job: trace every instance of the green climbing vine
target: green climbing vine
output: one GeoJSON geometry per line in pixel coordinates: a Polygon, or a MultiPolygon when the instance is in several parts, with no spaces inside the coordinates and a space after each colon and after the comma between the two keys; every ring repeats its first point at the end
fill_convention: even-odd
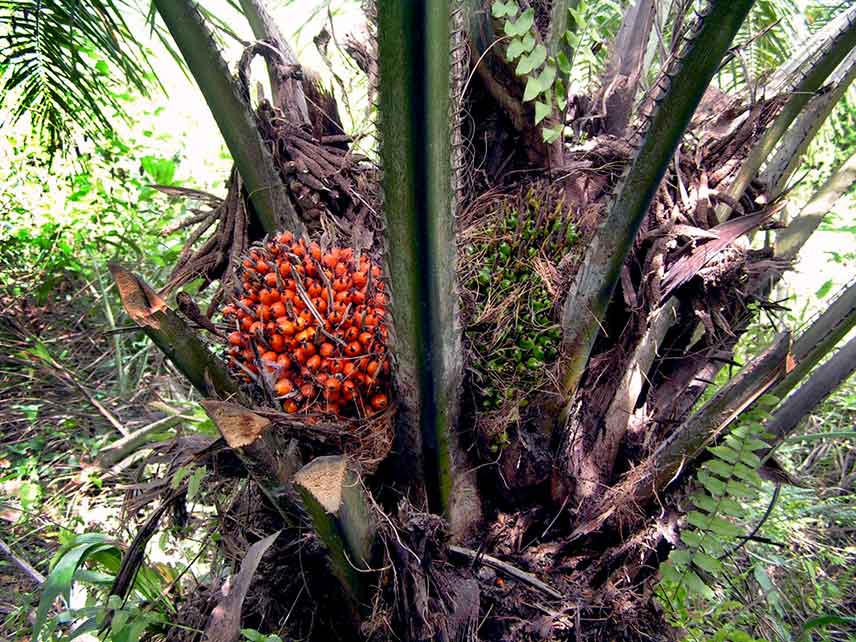
{"type": "Polygon", "coordinates": [[[534,102],[535,125],[541,125],[542,139],[547,143],[553,143],[562,136],[563,126],[560,117],[567,105],[567,89],[572,69],[573,55],[581,41],[577,33],[579,26],[583,25],[586,8],[585,0],[581,0],[573,7],[568,7],[568,28],[562,36],[568,44],[571,56],[560,50],[555,56],[548,55],[548,51],[535,25],[535,12],[531,7],[521,13],[516,0],[498,1],[492,4],[492,16],[502,22],[504,34],[508,41],[505,51],[505,57],[509,63],[517,62],[514,72],[516,76],[526,79],[523,102],[534,102]]]}
{"type": "Polygon", "coordinates": [[[762,462],[757,452],[768,448],[763,423],[769,416],[769,411],[779,403],[778,398],[768,395],[758,400],[755,407],[746,413],[739,426],[732,430],[718,444],[707,449],[712,457],[702,465],[696,475],[697,487],[690,499],[692,506],[687,515],[687,523],[680,535],[682,545],[671,552],[669,559],[660,566],[661,578],[675,597],[683,587],[689,596],[696,596],[710,600],[716,597],[713,588],[724,575],[725,569],[723,561],[747,541],[746,530],[739,522],[747,511],[743,503],[753,500],[759,493],[762,482],[758,471],[762,462]]]}

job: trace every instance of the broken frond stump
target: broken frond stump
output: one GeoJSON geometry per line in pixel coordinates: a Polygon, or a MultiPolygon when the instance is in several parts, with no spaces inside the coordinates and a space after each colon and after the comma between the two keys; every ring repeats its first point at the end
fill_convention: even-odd
{"type": "Polygon", "coordinates": [[[315,459],[296,473],[295,482],[317,534],[326,547],[333,572],[341,583],[355,617],[362,611],[367,590],[367,580],[376,534],[376,525],[367,500],[360,476],[348,459],[342,456],[323,456],[315,459]]]}
{"type": "Polygon", "coordinates": [[[214,355],[192,330],[144,280],[118,265],[110,264],[110,269],[124,307],[131,319],[140,326],[173,364],[203,396],[216,396],[224,399],[239,396],[238,383],[232,378],[223,362],[214,355]]]}
{"type": "Polygon", "coordinates": [[[271,421],[239,405],[207,399],[202,405],[228,445],[243,463],[250,475],[286,522],[294,526],[302,512],[293,485],[294,476],[301,464],[295,440],[286,438],[282,432],[276,430],[271,421]]]}

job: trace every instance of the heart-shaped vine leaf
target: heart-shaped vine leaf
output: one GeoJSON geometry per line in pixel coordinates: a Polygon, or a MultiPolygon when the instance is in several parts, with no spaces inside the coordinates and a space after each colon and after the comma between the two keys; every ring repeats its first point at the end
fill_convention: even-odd
{"type": "Polygon", "coordinates": [[[571,49],[576,49],[578,46],[580,41],[580,37],[575,33],[571,31],[566,31],[564,35],[566,41],[571,49]]]}
{"type": "Polygon", "coordinates": [[[551,144],[557,141],[560,137],[563,129],[561,125],[557,125],[556,127],[544,127],[542,130],[542,138],[546,143],[551,144]]]}
{"type": "Polygon", "coordinates": [[[536,76],[529,76],[524,92],[523,101],[526,102],[533,100],[541,94],[551,90],[556,77],[556,67],[552,65],[546,65],[541,73],[536,76]]]}
{"type": "Polygon", "coordinates": [[[557,79],[555,84],[556,100],[559,110],[564,111],[566,107],[568,102],[567,95],[567,90],[563,81],[560,77],[559,79],[557,79]]]}
{"type": "Polygon", "coordinates": [[[568,7],[569,15],[570,19],[573,21],[574,25],[578,28],[584,24],[585,18],[585,8],[582,3],[579,7],[568,7]]]}
{"type": "Polygon", "coordinates": [[[512,17],[516,15],[518,11],[518,5],[514,0],[510,0],[507,2],[498,1],[493,3],[491,10],[493,17],[498,18],[512,17]]]}
{"type": "Polygon", "coordinates": [[[524,36],[531,28],[534,23],[534,9],[530,8],[523,12],[517,20],[506,20],[504,28],[505,34],[508,36],[515,37],[524,36]]]}
{"type": "Polygon", "coordinates": [[[523,101],[526,102],[533,100],[541,93],[540,85],[538,81],[537,77],[531,76],[528,79],[524,90],[523,101]]]}
{"type": "Polygon", "coordinates": [[[542,92],[546,92],[552,88],[556,78],[557,71],[555,65],[549,64],[548,63],[538,77],[542,92]]]}
{"type": "Polygon", "coordinates": [[[571,63],[564,51],[560,51],[556,58],[558,67],[560,72],[565,76],[569,76],[571,72],[571,63]]]}
{"type": "Polygon", "coordinates": [[[552,108],[548,102],[536,101],[535,106],[535,123],[536,125],[543,121],[546,117],[550,115],[552,108]]]}
{"type": "Polygon", "coordinates": [[[521,76],[528,75],[534,70],[538,68],[545,62],[547,54],[547,48],[542,44],[538,44],[530,54],[522,57],[515,71],[516,75],[521,76]]]}
{"type": "Polygon", "coordinates": [[[516,39],[512,39],[506,50],[506,58],[509,62],[514,60],[525,52],[523,40],[518,38],[514,38],[516,39]]]}

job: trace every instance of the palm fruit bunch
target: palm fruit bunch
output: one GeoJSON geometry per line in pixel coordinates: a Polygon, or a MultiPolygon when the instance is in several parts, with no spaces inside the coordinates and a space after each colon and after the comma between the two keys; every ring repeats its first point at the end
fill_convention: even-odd
{"type": "Polygon", "coordinates": [[[470,300],[466,333],[472,357],[472,369],[479,383],[478,403],[482,411],[495,411],[512,406],[522,408],[528,406],[527,392],[541,389],[549,379],[547,372],[557,360],[562,337],[555,295],[551,293],[546,274],[552,272],[559,276],[557,267],[569,254],[582,256],[577,229],[567,213],[563,195],[531,187],[528,192],[510,196],[498,202],[463,233],[461,280],[470,300]]]}
{"type": "Polygon", "coordinates": [[[224,320],[235,329],[228,334],[229,367],[242,380],[266,387],[287,413],[315,414],[321,412],[343,417],[363,418],[383,410],[388,406],[390,364],[387,350],[388,332],[386,325],[387,298],[381,270],[365,253],[357,257],[353,249],[336,247],[323,250],[318,243],[297,239],[289,232],[283,232],[250,249],[240,269],[241,295],[223,309],[224,320]]]}

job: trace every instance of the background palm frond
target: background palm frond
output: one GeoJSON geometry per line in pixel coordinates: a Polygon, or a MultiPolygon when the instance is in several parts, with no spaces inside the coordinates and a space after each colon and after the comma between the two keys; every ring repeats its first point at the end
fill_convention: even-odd
{"type": "Polygon", "coordinates": [[[139,9],[132,3],[121,0],[0,0],[0,106],[7,108],[13,123],[29,112],[34,130],[50,149],[62,148],[69,142],[72,126],[93,137],[110,131],[114,113],[121,113],[120,97],[129,87],[145,95],[157,83],[144,47],[132,33],[125,17],[139,9]]]}
{"type": "Polygon", "coordinates": [[[730,92],[757,88],[764,84],[771,74],[796,55],[810,36],[822,28],[852,4],[852,0],[758,0],[736,39],[737,53],[720,72],[719,87],[730,92]]]}
{"type": "Polygon", "coordinates": [[[576,34],[579,40],[574,53],[574,66],[572,74],[572,82],[576,84],[579,92],[596,82],[605,69],[613,41],[621,26],[624,10],[621,3],[616,0],[582,0],[576,8],[583,17],[583,23],[577,26],[576,34]]]}

